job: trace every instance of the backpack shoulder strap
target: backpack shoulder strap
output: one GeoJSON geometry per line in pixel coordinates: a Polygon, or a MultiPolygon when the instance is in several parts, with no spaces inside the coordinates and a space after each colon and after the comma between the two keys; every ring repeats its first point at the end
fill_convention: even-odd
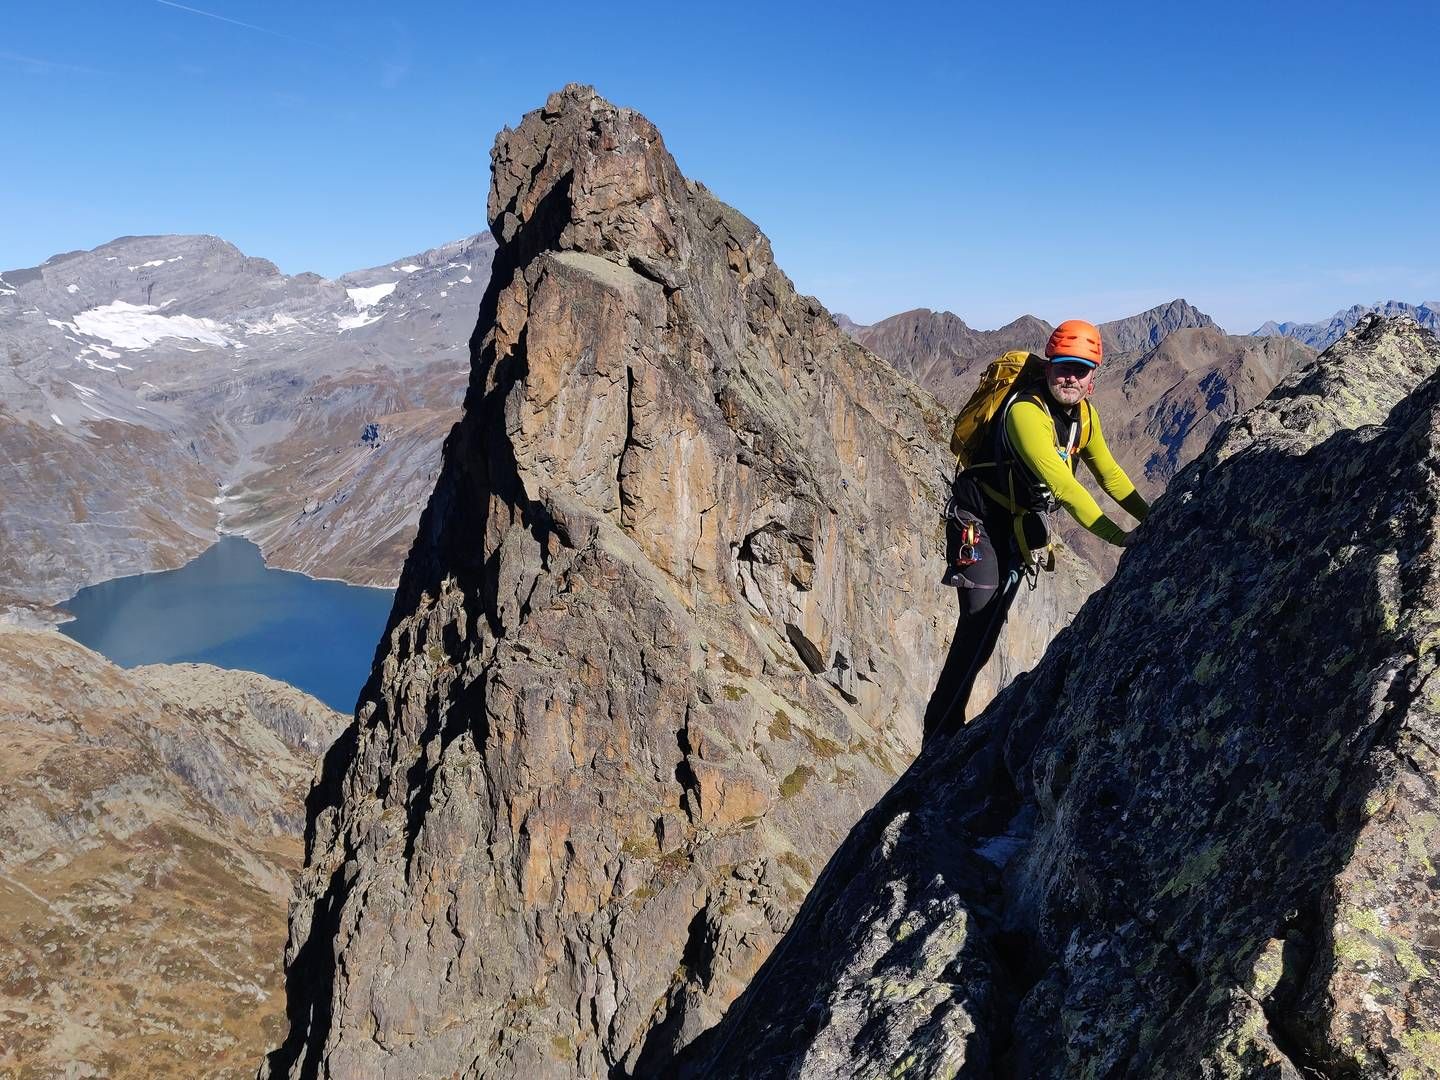
{"type": "Polygon", "coordinates": [[[1011,444],[1008,432],[1008,419],[1011,410],[1016,403],[1026,399],[1040,406],[1049,416],[1049,410],[1044,400],[1032,387],[1017,385],[1010,392],[1001,410],[997,413],[994,433],[996,456],[997,460],[1008,461],[1018,461],[1018,456],[1011,444]]]}

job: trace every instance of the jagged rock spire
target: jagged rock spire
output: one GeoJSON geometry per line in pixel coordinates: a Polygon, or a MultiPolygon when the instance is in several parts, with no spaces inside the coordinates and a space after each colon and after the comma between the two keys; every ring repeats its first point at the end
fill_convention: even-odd
{"type": "MultiPolygon", "coordinates": [[[[653,125],[574,85],[496,139],[489,209],[499,249],[472,343],[472,382],[352,730],[332,754],[312,801],[309,850],[287,956],[291,1031],[268,1065],[269,1075],[484,1076],[656,1075],[724,1010],[777,940],[833,846],[910,760],[953,617],[953,598],[937,589],[948,418],[935,402],[843,335],[816,301],[796,294],[757,227],[680,174],[653,125]]],[[[1024,665],[1073,611],[1074,594],[1052,589],[1029,604],[1004,652],[1024,665]]]]}

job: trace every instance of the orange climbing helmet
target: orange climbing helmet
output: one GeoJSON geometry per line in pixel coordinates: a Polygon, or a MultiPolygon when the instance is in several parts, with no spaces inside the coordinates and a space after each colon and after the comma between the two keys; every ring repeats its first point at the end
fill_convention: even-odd
{"type": "Polygon", "coordinates": [[[1100,332],[1096,326],[1084,320],[1072,319],[1060,323],[1052,333],[1046,345],[1045,356],[1049,359],[1071,359],[1084,361],[1097,368],[1101,363],[1103,350],[1100,332]]]}

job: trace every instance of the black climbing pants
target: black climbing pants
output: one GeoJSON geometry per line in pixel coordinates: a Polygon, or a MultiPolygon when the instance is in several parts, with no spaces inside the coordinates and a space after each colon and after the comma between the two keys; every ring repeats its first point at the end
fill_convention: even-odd
{"type": "MultiPolygon", "coordinates": [[[[962,586],[957,589],[959,613],[953,642],[924,717],[924,740],[928,741],[965,723],[965,712],[975,679],[992,654],[1016,592],[1020,560],[1013,534],[1013,520],[1007,511],[991,512],[981,517],[964,509],[963,499],[957,515],[980,524],[979,560],[960,570],[962,586]]],[[[954,567],[959,549],[960,526],[953,518],[947,518],[947,564],[954,567]]]]}

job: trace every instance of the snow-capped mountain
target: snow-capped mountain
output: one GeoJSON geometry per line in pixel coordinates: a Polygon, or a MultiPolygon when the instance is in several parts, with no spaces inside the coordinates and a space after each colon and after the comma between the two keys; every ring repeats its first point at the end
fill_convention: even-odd
{"type": "Polygon", "coordinates": [[[40,267],[0,273],[0,587],[35,604],[59,600],[84,583],[177,564],[205,549],[221,532],[239,532],[257,541],[274,564],[367,584],[393,583],[434,479],[444,434],[457,417],[468,376],[467,342],[489,274],[494,241],[483,234],[331,280],[309,273],[289,275],[213,236],[124,237],[91,251],[55,256],[40,267]]]}

